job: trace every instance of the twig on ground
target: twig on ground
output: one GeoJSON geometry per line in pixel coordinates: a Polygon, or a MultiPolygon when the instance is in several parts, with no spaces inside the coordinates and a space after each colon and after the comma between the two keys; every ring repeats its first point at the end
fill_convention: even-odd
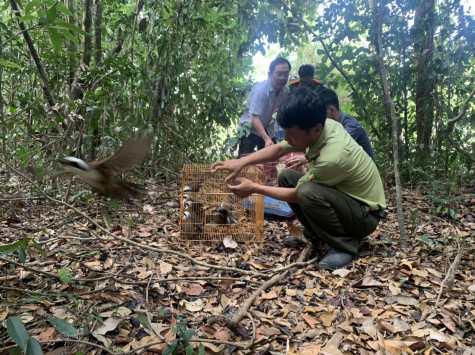
{"type": "Polygon", "coordinates": [[[257,297],[259,297],[263,291],[276,284],[285,280],[292,275],[293,271],[298,267],[309,254],[312,248],[312,244],[308,244],[302,251],[300,256],[297,262],[293,264],[294,266],[285,270],[284,273],[275,275],[270,279],[265,282],[248,298],[240,308],[238,312],[234,314],[231,318],[227,320],[225,324],[228,328],[235,330],[241,320],[248,312],[250,307],[253,303],[257,297]]]}
{"type": "Polygon", "coordinates": [[[459,266],[465,247],[464,245],[460,246],[459,244],[459,250],[454,260],[447,271],[447,273],[444,279],[441,284],[439,292],[436,300],[435,305],[438,306],[443,290],[444,286],[446,285],[450,288],[454,287],[453,286],[457,270],[459,266]]]}

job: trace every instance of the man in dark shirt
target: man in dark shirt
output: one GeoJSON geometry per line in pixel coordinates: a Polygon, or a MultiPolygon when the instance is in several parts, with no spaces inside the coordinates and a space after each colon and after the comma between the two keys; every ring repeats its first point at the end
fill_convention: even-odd
{"type": "MultiPolygon", "coordinates": [[[[325,88],[318,93],[321,99],[326,106],[327,118],[332,119],[340,123],[343,127],[350,135],[363,149],[374,162],[375,159],[370,140],[363,126],[353,117],[340,110],[338,97],[334,91],[327,88],[325,88]]],[[[293,156],[285,161],[287,168],[297,169],[307,163],[305,157],[298,155],[300,156],[293,156]]]]}
{"type": "Polygon", "coordinates": [[[375,159],[370,140],[367,133],[362,125],[353,117],[340,110],[338,97],[333,90],[326,88],[318,93],[326,106],[327,112],[327,117],[336,121],[343,125],[344,128],[351,136],[365,151],[371,158],[374,162],[375,159]]]}
{"type": "Polygon", "coordinates": [[[300,87],[308,87],[317,93],[324,89],[325,87],[320,79],[314,78],[314,71],[315,73],[314,66],[309,64],[305,64],[300,66],[298,71],[299,77],[290,81],[289,85],[290,93],[300,87]]]}

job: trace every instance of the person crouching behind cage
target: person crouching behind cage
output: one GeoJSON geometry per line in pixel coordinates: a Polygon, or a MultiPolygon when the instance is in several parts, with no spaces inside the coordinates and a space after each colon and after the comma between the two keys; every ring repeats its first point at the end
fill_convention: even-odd
{"type": "Polygon", "coordinates": [[[321,267],[332,269],[340,268],[348,264],[358,256],[358,241],[372,233],[376,228],[380,219],[385,218],[385,210],[386,204],[383,186],[377,167],[361,146],[357,144],[338,122],[326,119],[326,108],[318,94],[307,88],[299,88],[285,99],[280,106],[277,113],[277,121],[285,133],[285,140],[240,159],[216,162],[212,166],[212,171],[229,171],[230,173],[225,180],[232,192],[241,199],[256,193],[287,202],[304,227],[304,234],[312,243],[318,244],[321,240],[330,246],[328,253],[318,262],[321,267]],[[305,174],[292,169],[283,170],[278,177],[278,187],[260,185],[237,175],[244,166],[274,161],[290,152],[305,151],[309,171],[305,174]]]}

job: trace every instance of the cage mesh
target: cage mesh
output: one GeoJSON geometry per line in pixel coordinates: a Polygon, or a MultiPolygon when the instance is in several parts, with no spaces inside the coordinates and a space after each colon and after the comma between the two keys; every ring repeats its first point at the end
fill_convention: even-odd
{"type": "MultiPolygon", "coordinates": [[[[205,241],[214,242],[221,241],[227,236],[231,236],[236,242],[263,242],[264,206],[264,196],[255,194],[243,199],[237,198],[229,189],[224,181],[230,172],[211,172],[211,165],[195,164],[185,164],[182,171],[182,184],[180,218],[180,241],[205,241]]],[[[238,175],[260,184],[265,184],[265,174],[255,166],[247,166],[238,175]]]]}

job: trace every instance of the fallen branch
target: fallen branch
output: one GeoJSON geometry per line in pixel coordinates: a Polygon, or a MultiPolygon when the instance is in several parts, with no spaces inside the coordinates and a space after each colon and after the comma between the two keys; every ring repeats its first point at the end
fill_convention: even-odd
{"type": "Polygon", "coordinates": [[[447,275],[446,276],[442,282],[440,288],[435,304],[438,307],[439,303],[445,284],[446,285],[450,288],[452,288],[454,283],[455,278],[462,256],[464,252],[465,246],[463,245],[459,246],[459,250],[454,260],[447,271],[447,275]]]}
{"type": "Polygon", "coordinates": [[[233,330],[237,327],[239,323],[242,319],[249,311],[250,306],[254,303],[255,299],[261,295],[263,291],[276,284],[285,280],[292,275],[293,271],[298,267],[309,254],[312,248],[312,244],[308,244],[303,250],[298,260],[293,267],[289,268],[282,274],[277,274],[260,286],[244,303],[240,308],[238,312],[233,315],[230,319],[225,322],[225,326],[233,330]]]}

